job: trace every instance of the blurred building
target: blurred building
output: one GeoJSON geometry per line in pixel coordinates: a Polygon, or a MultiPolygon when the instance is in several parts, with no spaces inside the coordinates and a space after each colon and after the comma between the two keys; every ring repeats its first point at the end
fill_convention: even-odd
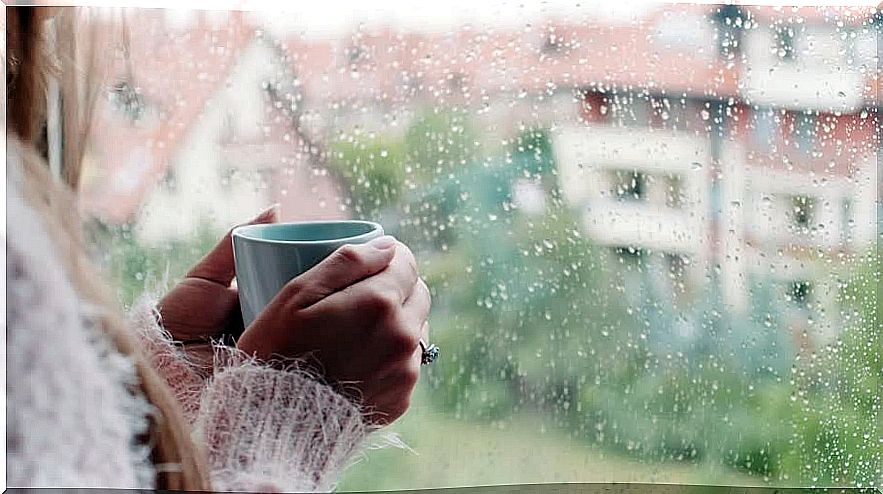
{"type": "MultiPolygon", "coordinates": [[[[467,26],[442,33],[357,30],[338,39],[272,38],[238,13],[197,13],[173,20],[161,11],[139,10],[130,31],[130,46],[118,53],[101,119],[108,122],[91,155],[95,162],[88,207],[109,223],[135,220],[143,241],[159,242],[191,233],[203,217],[222,227],[243,220],[268,202],[281,201],[284,220],[347,216],[346,190],[323,165],[325,146],[331,141],[369,133],[400,135],[420,108],[460,108],[469,111],[489,153],[505,153],[516,134],[530,128],[548,129],[552,135],[560,181],[571,206],[582,211],[585,232],[649,274],[647,281],[670,295],[673,305],[719,285],[726,304],[739,314],[751,310],[757,282],[774,280],[773,301],[793,333],[823,340],[836,332],[834,266],[845,257],[869,248],[876,239],[879,140],[877,47],[881,39],[880,21],[873,8],[799,8],[669,5],[627,24],[604,24],[597,20],[539,19],[522,29],[467,26]]],[[[523,181],[515,185],[522,204],[546,207],[538,189],[523,181]]]]}
{"type": "Polygon", "coordinates": [[[340,207],[341,191],[328,175],[315,167],[304,136],[299,134],[287,101],[279,97],[279,81],[288,69],[282,53],[245,21],[243,12],[209,12],[139,9],[122,21],[116,18],[105,35],[115,57],[104,76],[105,90],[97,106],[98,132],[94,132],[83,185],[88,212],[106,223],[132,223],[140,241],[156,244],[192,235],[201,227],[225,228],[249,218],[274,202],[280,203],[282,220],[295,220],[345,217],[340,207]]]}
{"type": "MultiPolygon", "coordinates": [[[[759,282],[774,282],[772,303],[796,336],[819,343],[838,332],[836,265],[847,255],[868,249],[875,240],[878,134],[875,55],[880,29],[868,26],[874,10],[825,9],[721,8],[675,6],[662,11],[656,22],[647,26],[647,39],[685,45],[678,32],[691,32],[685,39],[695,47],[717,47],[717,51],[671,62],[682,71],[681,79],[659,84],[656,70],[645,71],[646,83],[626,90],[587,91],[585,101],[587,126],[573,125],[560,133],[557,145],[566,190],[571,201],[584,207],[587,227],[601,243],[640,252],[651,251],[661,277],[681,277],[702,290],[719,267],[725,303],[742,314],[757,305],[750,300],[759,282]],[[737,72],[738,85],[710,87],[716,78],[691,78],[700,65],[723,65],[717,73],[737,72]]],[[[660,57],[649,45],[640,52],[621,53],[627,60],[660,57]]]]}

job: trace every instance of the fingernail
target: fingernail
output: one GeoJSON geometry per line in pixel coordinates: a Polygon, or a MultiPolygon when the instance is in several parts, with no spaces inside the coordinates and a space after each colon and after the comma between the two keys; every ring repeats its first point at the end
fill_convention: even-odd
{"type": "Polygon", "coordinates": [[[274,203],[267,208],[261,212],[255,217],[255,221],[268,218],[272,213],[277,212],[280,205],[279,203],[274,203]]]}
{"type": "Polygon", "coordinates": [[[385,235],[380,237],[369,242],[369,245],[379,250],[386,250],[396,245],[396,240],[393,236],[385,235]]]}

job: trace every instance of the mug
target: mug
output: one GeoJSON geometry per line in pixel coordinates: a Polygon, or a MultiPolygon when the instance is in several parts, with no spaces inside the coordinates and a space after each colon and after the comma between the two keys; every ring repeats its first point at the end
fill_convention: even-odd
{"type": "Polygon", "coordinates": [[[244,327],[248,327],[265,307],[289,281],[310,269],[343,245],[365,243],[384,235],[382,226],[374,222],[357,220],[341,220],[337,221],[317,221],[247,225],[235,228],[232,232],[232,238],[236,275],[244,327]]]}

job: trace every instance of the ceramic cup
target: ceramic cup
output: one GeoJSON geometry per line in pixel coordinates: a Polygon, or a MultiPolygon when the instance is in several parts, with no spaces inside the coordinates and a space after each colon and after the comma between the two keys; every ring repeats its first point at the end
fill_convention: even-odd
{"type": "Polygon", "coordinates": [[[263,309],[290,280],[305,272],[343,245],[365,243],[384,235],[381,225],[373,222],[356,220],[320,221],[248,225],[233,229],[232,238],[237,282],[244,325],[248,327],[263,309]]]}

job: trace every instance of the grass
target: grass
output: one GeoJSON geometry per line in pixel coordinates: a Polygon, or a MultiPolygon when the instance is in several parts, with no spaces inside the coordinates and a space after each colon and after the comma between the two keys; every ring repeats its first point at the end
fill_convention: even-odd
{"type": "Polygon", "coordinates": [[[394,490],[509,484],[579,482],[626,482],[733,485],[745,486],[764,485],[761,479],[738,473],[724,467],[707,463],[674,463],[642,462],[605,451],[584,441],[571,438],[564,432],[543,427],[540,417],[525,416],[500,424],[480,424],[461,421],[433,410],[418,393],[408,414],[391,427],[412,450],[389,448],[369,451],[362,460],[348,470],[340,486],[340,491],[394,490]]]}

